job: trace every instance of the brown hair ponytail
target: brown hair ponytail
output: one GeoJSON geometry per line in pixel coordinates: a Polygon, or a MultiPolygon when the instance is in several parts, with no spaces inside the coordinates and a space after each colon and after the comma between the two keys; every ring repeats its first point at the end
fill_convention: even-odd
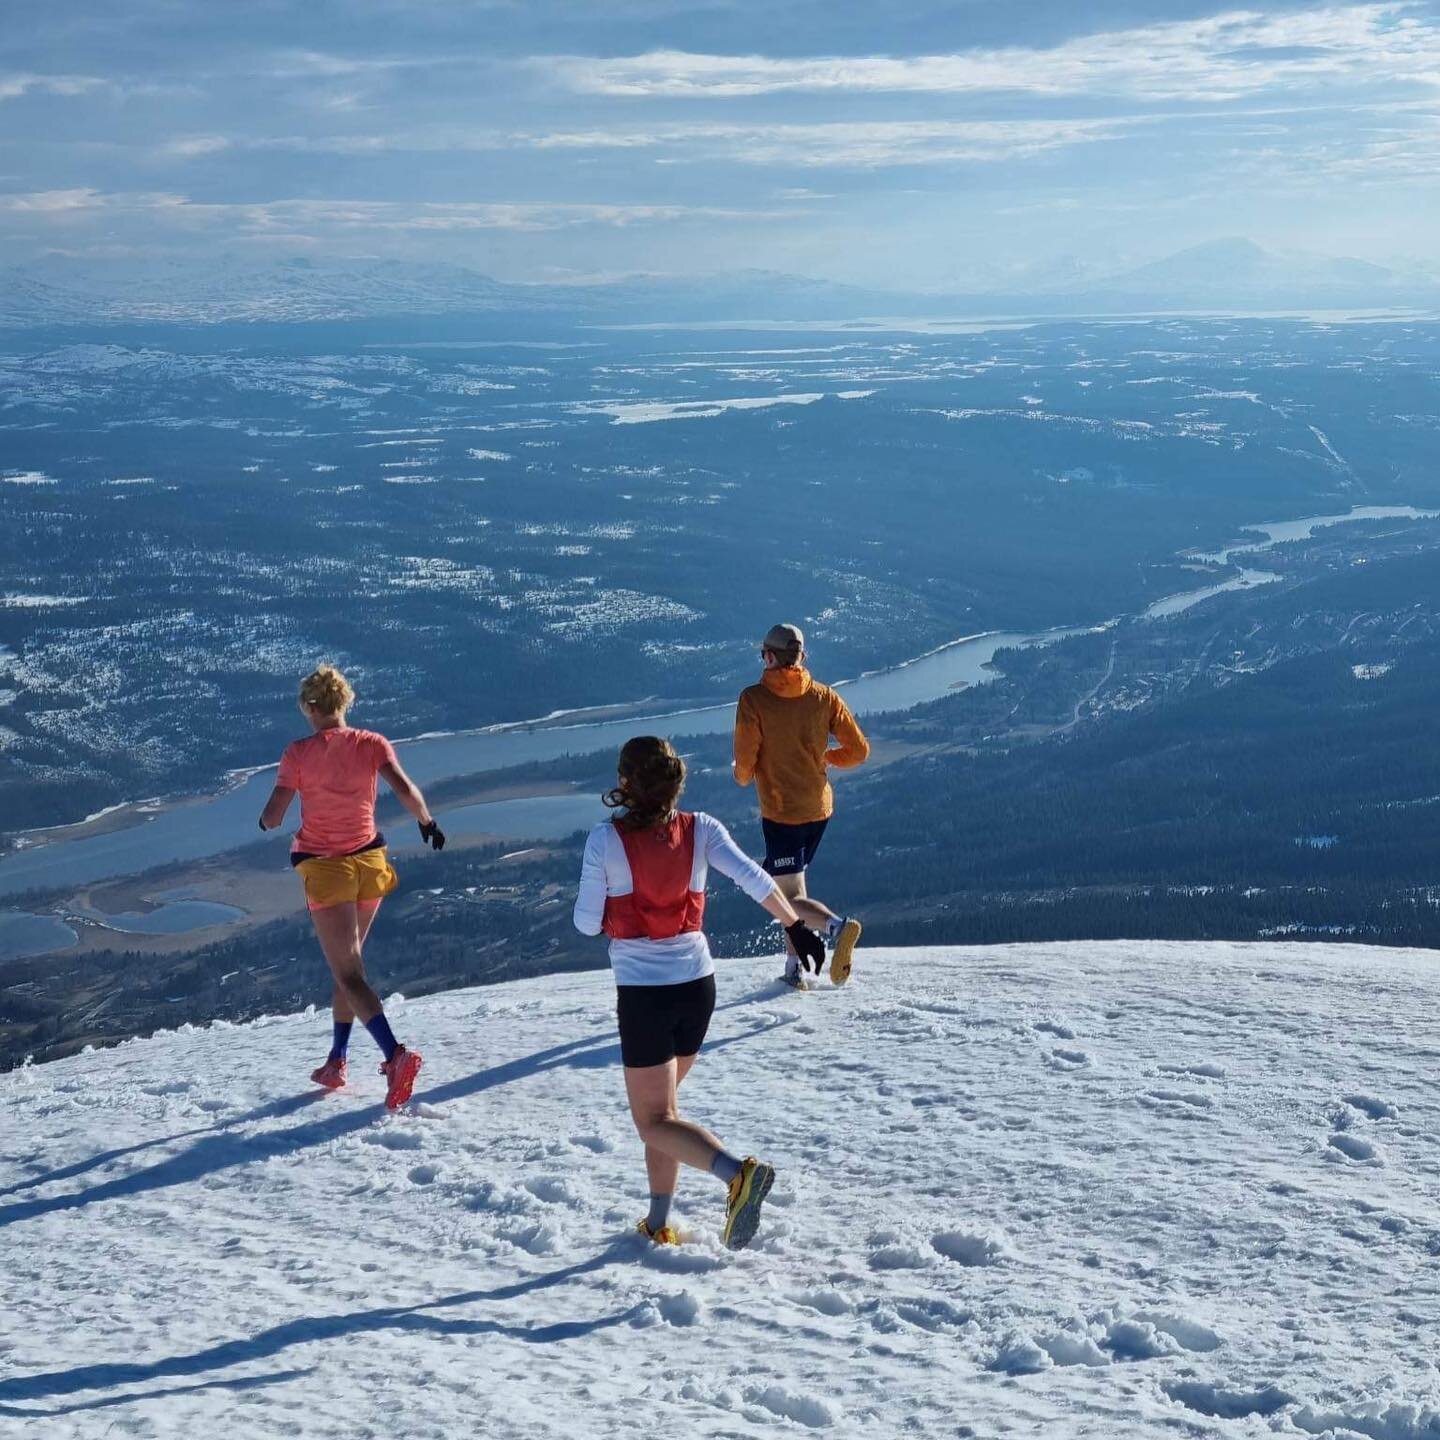
{"type": "Polygon", "coordinates": [[[686,778],[686,766],[668,740],[653,736],[642,736],[630,739],[621,750],[618,763],[618,785],[603,796],[603,804],[622,813],[615,815],[613,822],[617,827],[633,831],[653,829],[663,824],[674,812],[686,778]]]}

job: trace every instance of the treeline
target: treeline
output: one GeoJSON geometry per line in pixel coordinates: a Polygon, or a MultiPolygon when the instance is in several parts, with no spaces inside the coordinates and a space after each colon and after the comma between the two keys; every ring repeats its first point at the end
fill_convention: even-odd
{"type": "Polygon", "coordinates": [[[1427,887],[1440,883],[1440,753],[1432,739],[1440,686],[1440,645],[1409,647],[1380,679],[1358,680],[1345,655],[1308,656],[1185,695],[1136,716],[1113,718],[1068,740],[996,753],[928,757],[897,764],[853,789],[816,866],[815,887],[876,916],[874,937],[984,940],[1107,936],[1249,936],[1291,924],[1320,939],[1331,931],[1389,943],[1429,944],[1438,930],[1427,887]]]}

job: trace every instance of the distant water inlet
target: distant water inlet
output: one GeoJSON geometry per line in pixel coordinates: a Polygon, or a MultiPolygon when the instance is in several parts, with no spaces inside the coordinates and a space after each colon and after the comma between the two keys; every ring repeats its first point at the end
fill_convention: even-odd
{"type": "Polygon", "coordinates": [[[108,913],[90,905],[74,905],[56,914],[36,914],[13,910],[0,911],[0,961],[72,949],[78,943],[80,931],[89,927],[115,933],[152,936],[184,934],[235,923],[246,918],[246,912],[238,907],[196,898],[187,890],[159,893],[153,897],[157,903],[143,910],[108,913]]]}
{"type": "Polygon", "coordinates": [[[78,943],[78,933],[56,916],[31,914],[12,910],[0,911],[0,960],[9,960],[51,953],[72,948],[78,943]]]}
{"type": "Polygon", "coordinates": [[[155,897],[162,902],[146,910],[107,913],[90,906],[76,907],[66,916],[72,923],[77,920],[108,930],[124,934],[149,935],[174,935],[234,923],[245,918],[246,912],[236,906],[195,898],[176,891],[175,898],[155,897]]]}

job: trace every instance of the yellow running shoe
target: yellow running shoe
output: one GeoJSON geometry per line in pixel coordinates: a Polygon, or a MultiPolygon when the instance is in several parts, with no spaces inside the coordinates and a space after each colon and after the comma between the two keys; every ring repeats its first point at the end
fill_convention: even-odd
{"type": "Polygon", "coordinates": [[[830,963],[830,977],[833,984],[838,986],[846,983],[850,976],[853,963],[853,952],[863,930],[859,921],[853,918],[846,918],[837,935],[830,963]]]}
{"type": "Polygon", "coordinates": [[[741,1171],[730,1184],[725,1225],[722,1234],[722,1242],[728,1249],[737,1250],[745,1248],[752,1240],[759,1227],[761,1207],[774,1181],[774,1167],[748,1156],[743,1162],[741,1171]]]}
{"type": "Polygon", "coordinates": [[[657,1245],[666,1246],[678,1245],[682,1243],[679,1232],[673,1226],[665,1225],[652,1231],[646,1218],[642,1218],[637,1225],[637,1232],[657,1245]]]}

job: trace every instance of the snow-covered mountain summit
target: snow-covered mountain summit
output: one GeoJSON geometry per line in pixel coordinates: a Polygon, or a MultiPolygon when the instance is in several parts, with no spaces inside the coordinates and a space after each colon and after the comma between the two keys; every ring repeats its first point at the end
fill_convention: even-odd
{"type": "Polygon", "coordinates": [[[722,962],[712,1041],[684,1093],[687,1112],[779,1168],[759,1240],[738,1256],[720,1248],[721,1192],[707,1176],[685,1175],[678,1208],[691,1242],[664,1252],[630,1234],[647,1186],[625,1110],[608,973],[572,974],[390,1005],[399,1032],[426,1053],[426,1069],[410,1109],[389,1117],[361,1034],[349,1092],[315,1094],[304,1079],[329,1040],[324,1013],[172,1033],[1,1076],[0,1215],[8,1302],[0,1310],[0,1434],[48,1436],[771,1436],[815,1430],[848,1436],[1356,1436],[1408,1440],[1440,1434],[1436,1058],[1440,972],[1431,953],[1290,944],[1085,944],[863,953],[851,986],[795,995],[772,982],[776,961],[722,962]]]}

